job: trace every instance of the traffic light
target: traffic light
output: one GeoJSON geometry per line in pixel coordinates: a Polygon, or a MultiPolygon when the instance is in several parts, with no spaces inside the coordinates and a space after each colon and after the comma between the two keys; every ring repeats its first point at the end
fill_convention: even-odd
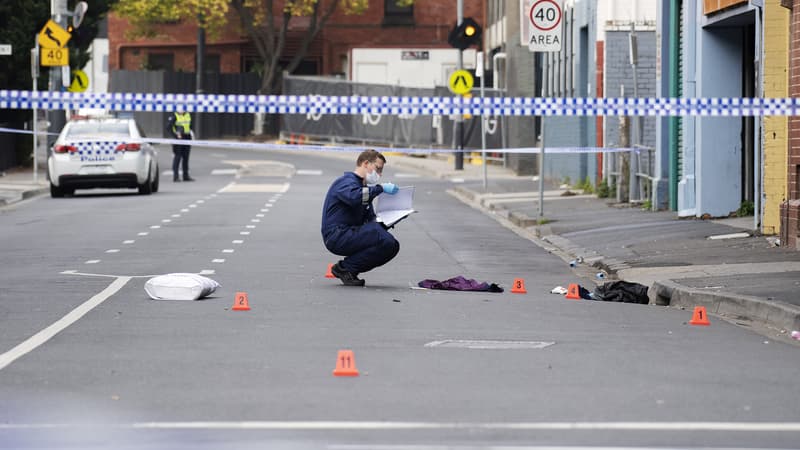
{"type": "Polygon", "coordinates": [[[461,24],[454,27],[449,34],[448,39],[448,43],[453,47],[463,50],[475,44],[479,44],[481,40],[482,30],[481,26],[472,18],[464,18],[461,24]]]}

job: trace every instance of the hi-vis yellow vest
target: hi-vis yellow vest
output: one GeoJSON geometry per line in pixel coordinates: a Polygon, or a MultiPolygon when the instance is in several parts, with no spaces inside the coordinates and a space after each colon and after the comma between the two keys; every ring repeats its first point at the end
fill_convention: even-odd
{"type": "Polygon", "coordinates": [[[174,131],[178,131],[178,128],[183,128],[183,133],[188,134],[191,129],[191,117],[190,113],[175,113],[174,131]]]}

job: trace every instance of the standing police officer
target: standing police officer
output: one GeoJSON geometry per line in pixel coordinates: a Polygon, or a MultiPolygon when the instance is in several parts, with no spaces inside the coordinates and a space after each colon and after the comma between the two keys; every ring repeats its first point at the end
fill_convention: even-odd
{"type": "MultiPolygon", "coordinates": [[[[191,127],[191,117],[190,113],[178,110],[168,116],[167,126],[168,132],[172,135],[174,139],[189,140],[193,139],[193,133],[191,127]]],[[[182,165],[183,177],[183,181],[195,181],[189,174],[189,155],[191,147],[190,145],[173,144],[173,150],[174,156],[172,165],[173,175],[173,181],[176,182],[180,181],[178,174],[179,166],[182,165]]]]}
{"type": "Polygon", "coordinates": [[[400,189],[393,183],[378,183],[386,161],[385,157],[375,150],[369,149],[361,153],[357,158],[355,170],[344,174],[333,182],[326,196],[323,208],[321,230],[325,247],[334,254],[346,257],[332,266],[331,273],[348,286],[363,286],[366,282],[357,275],[387,263],[399,253],[399,243],[376,218],[372,205],[372,200],[382,193],[393,195],[400,189]]]}

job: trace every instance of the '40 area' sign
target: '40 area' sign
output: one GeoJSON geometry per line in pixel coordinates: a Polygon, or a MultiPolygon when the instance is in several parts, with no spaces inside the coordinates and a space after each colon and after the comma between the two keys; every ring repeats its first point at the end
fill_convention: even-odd
{"type": "Polygon", "coordinates": [[[535,52],[556,52],[561,50],[562,36],[563,0],[521,0],[521,45],[528,46],[529,50],[535,52]]]}

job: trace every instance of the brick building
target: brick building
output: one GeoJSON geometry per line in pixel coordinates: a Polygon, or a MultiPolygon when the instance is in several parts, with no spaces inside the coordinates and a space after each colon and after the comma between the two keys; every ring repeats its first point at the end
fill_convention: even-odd
{"type": "MultiPolygon", "coordinates": [[[[789,119],[789,137],[787,175],[787,195],[786,200],[781,206],[781,217],[782,221],[781,234],[781,243],[792,248],[800,249],[800,117],[794,116],[789,119]]],[[[790,28],[791,32],[790,47],[789,93],[791,97],[800,97],[800,0],[782,0],[781,4],[791,9],[790,28]]]]}
{"type": "MultiPolygon", "coordinates": [[[[456,0],[417,0],[411,7],[398,7],[395,0],[370,0],[368,10],[362,15],[348,15],[340,10],[335,13],[310,46],[307,54],[295,73],[300,74],[325,75],[349,73],[349,52],[353,47],[368,48],[418,47],[427,48],[449,48],[446,37],[456,20],[456,0]]],[[[150,39],[127,39],[126,34],[130,27],[127,20],[111,14],[109,18],[109,37],[110,45],[109,70],[159,70],[193,72],[195,67],[197,27],[193,22],[183,21],[157,25],[158,36],[150,39]]],[[[231,9],[229,25],[217,39],[206,41],[206,71],[225,73],[237,73],[251,71],[258,63],[258,53],[246,33],[240,28],[237,12],[231,9]]],[[[286,47],[280,61],[287,63],[292,55],[297,51],[308,24],[308,18],[293,18],[289,25],[286,47]]],[[[464,16],[474,18],[480,23],[484,22],[485,0],[464,2],[464,16]]],[[[335,0],[322,0],[324,6],[335,0]]],[[[276,5],[273,10],[280,12],[282,8],[276,5]]]]}

